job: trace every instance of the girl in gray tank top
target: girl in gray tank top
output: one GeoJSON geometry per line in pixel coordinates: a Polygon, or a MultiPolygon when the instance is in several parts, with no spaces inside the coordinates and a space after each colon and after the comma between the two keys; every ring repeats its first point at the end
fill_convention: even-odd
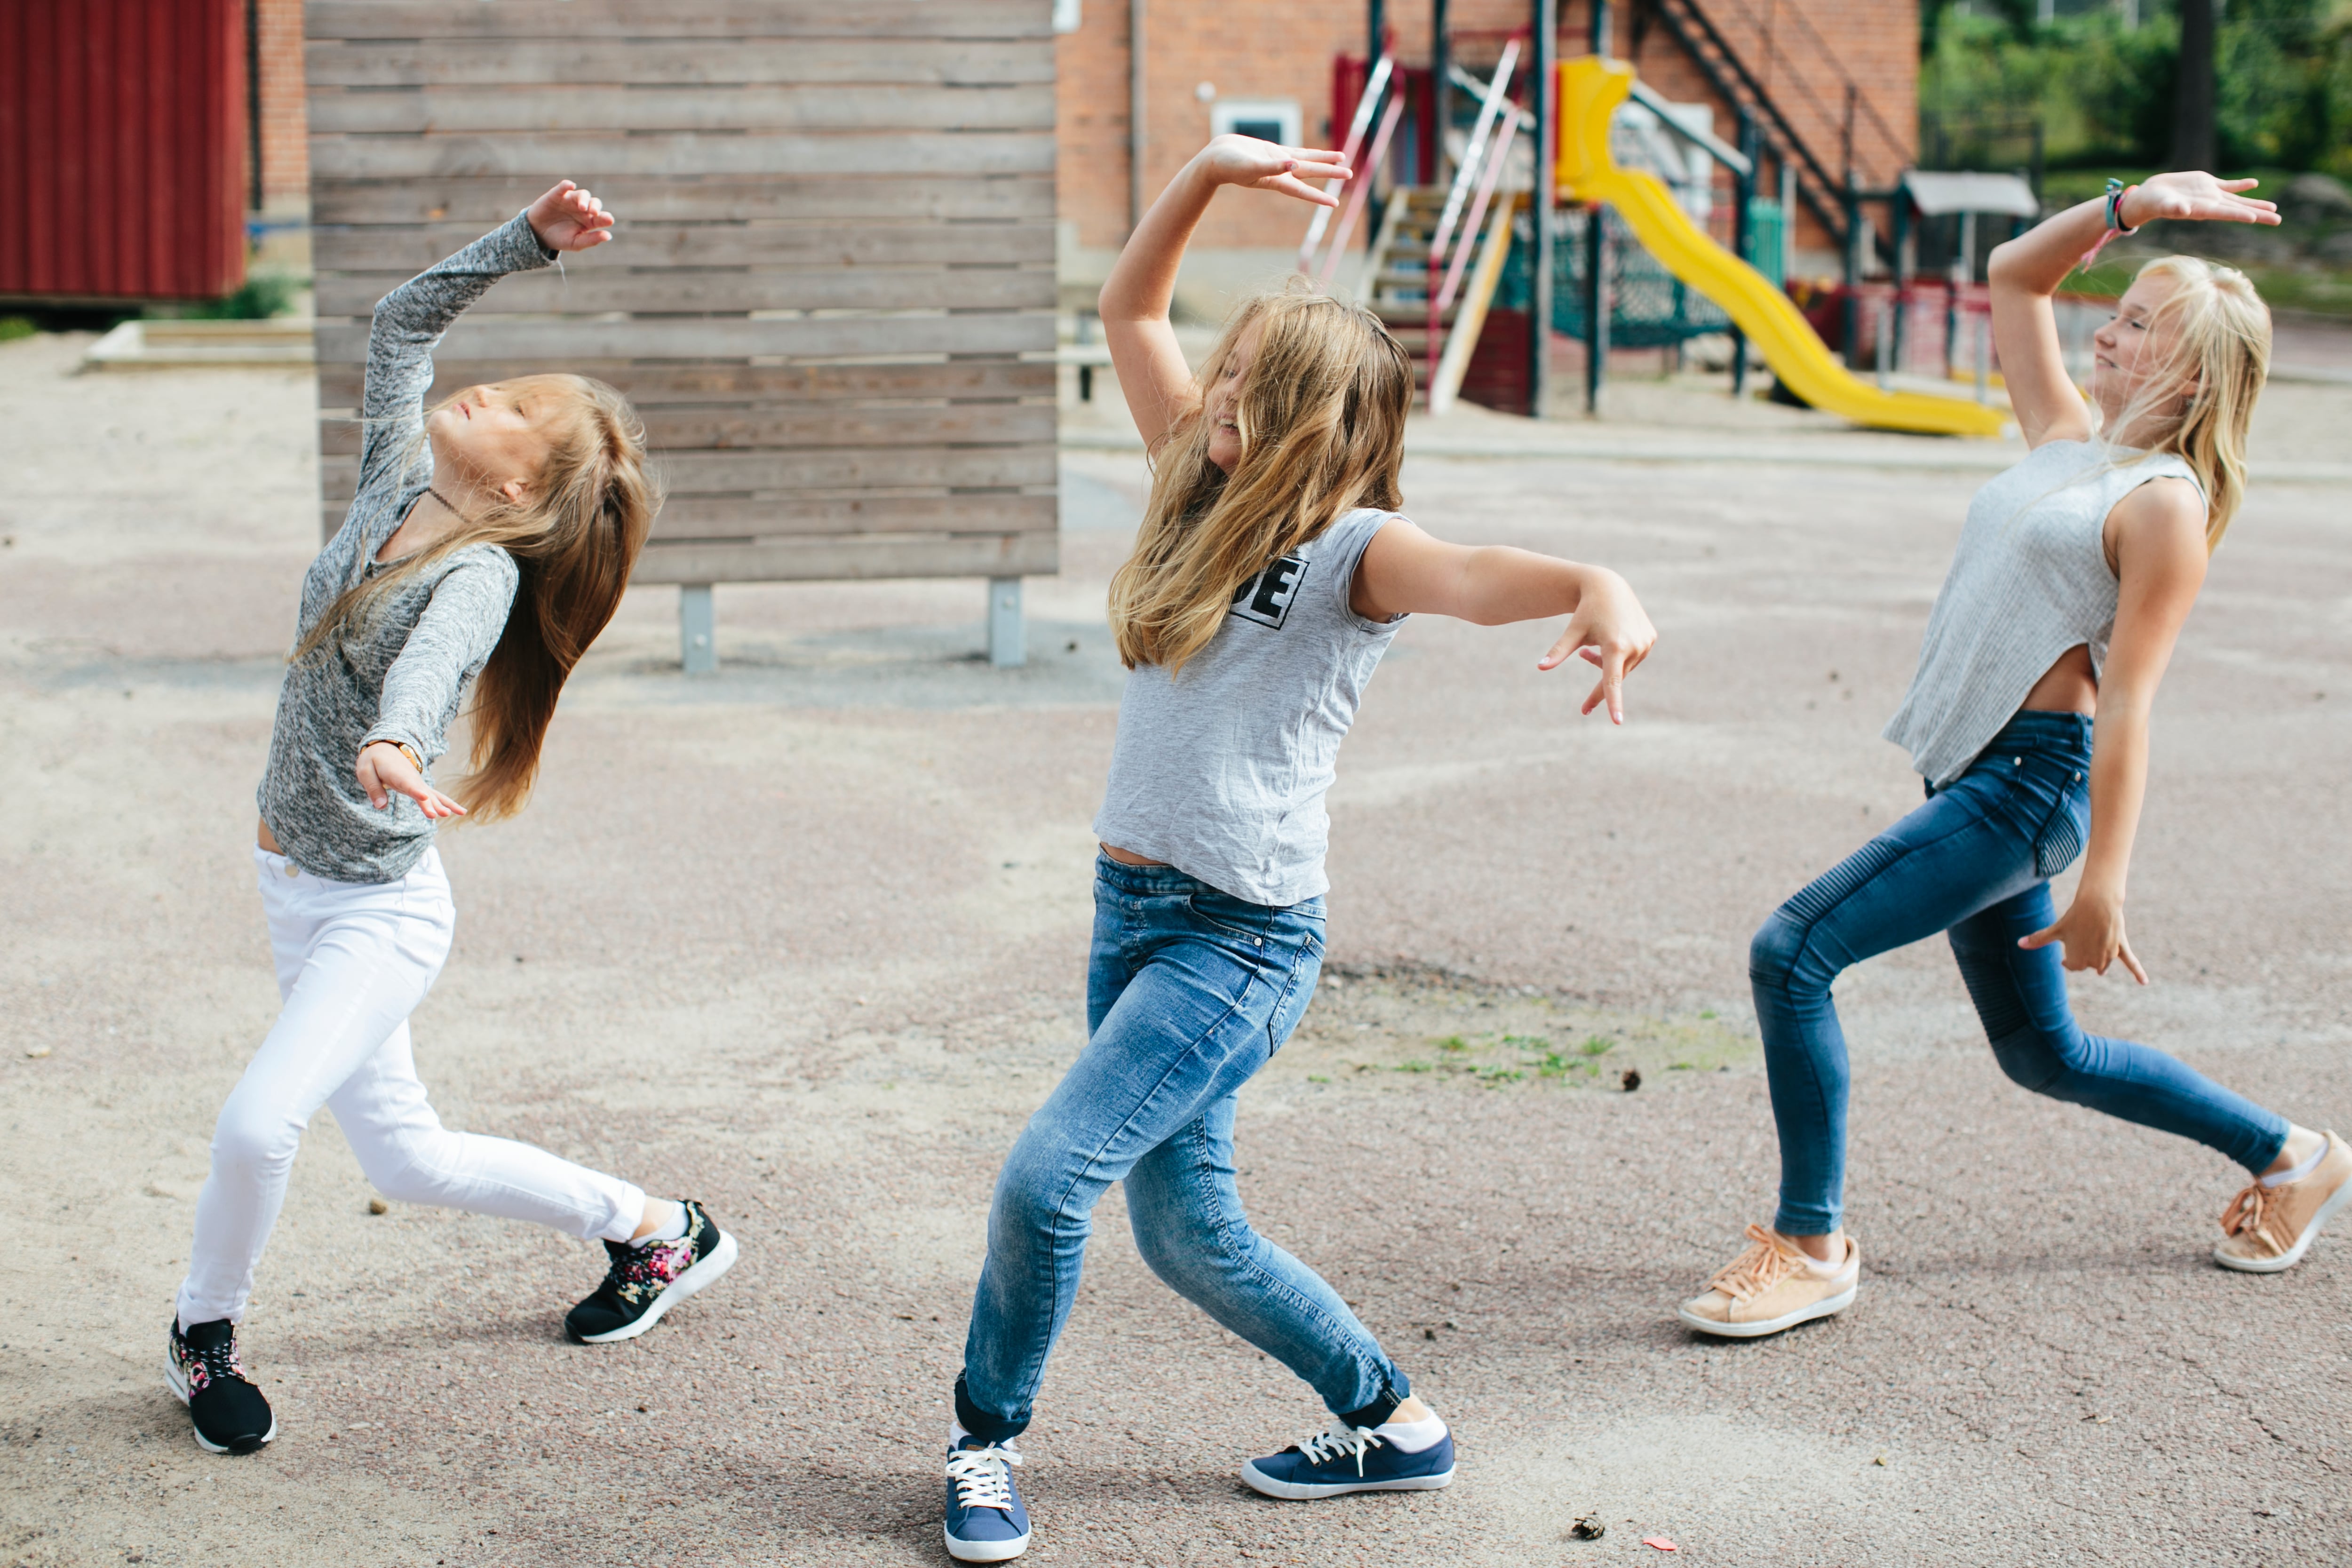
{"type": "Polygon", "coordinates": [[[2243,274],[2182,258],[2148,263],[2097,333],[2087,405],[2063,366],[2051,296],[2087,250],[2149,218],[2277,223],[2272,205],[2240,195],[2255,183],[2179,173],[2060,214],[1992,253],[1993,325],[2004,376],[2030,455],[1976,495],[1927,628],[1915,680],[1885,734],[1909,749],[1929,800],[1781,906],[1755,936],[1749,965],[1782,1153],[1779,1213],[1679,1315],[1706,1334],[1752,1338],[1844,1310],[1859,1292],[1860,1250],[1841,1230],[1848,1072],[1831,984],[1853,963],[1941,931],[1948,936],[1997,1060],[2024,1088],[2201,1142],[2245,1167],[2250,1179],[2223,1214],[2215,1262],[2236,1270],[2277,1271],[2298,1262],[2323,1222],[2352,1194],[2352,1150],[2336,1137],[2294,1125],[2147,1046],[2086,1034],[2071,1016],[2063,972],[2122,965],[2147,982],[2124,932],[2123,895],[2147,767],[2149,710],[2174,642],[2242,493],[2244,434],[2268,363],[2269,316],[2243,274]],[[2058,914],[2047,882],[2088,852],[2070,908],[2058,914]]]}
{"type": "Polygon", "coordinates": [[[1252,186],[1329,206],[1319,183],[1344,174],[1336,154],[1225,135],[1191,161],[1142,222],[1101,293],[1101,313],[1118,380],[1155,461],[1155,486],[1133,552],[1111,585],[1111,621],[1129,674],[1102,812],[1086,1051],[1023,1133],[998,1182],[949,1440],[946,1543],[961,1561],[1005,1561],[1025,1548],[1029,1526],[1010,1469],[1050,1352],[1074,1300],[1091,1208],[1110,1183],[1124,1180],[1137,1244],[1162,1279],[1310,1384],[1328,1410],[1328,1429],[1240,1468],[1245,1484],[1277,1499],[1443,1487],[1453,1478],[1452,1436],[1367,1328],[1320,1277],[1251,1229],[1234,1185],[1232,1140],[1236,1092],[1285,1041],[1309,1003],[1321,961],[1327,789],[1364,689],[1405,615],[1424,611],[1490,625],[1567,616],[1544,669],[1580,654],[1601,669],[1584,706],[1622,721],[1621,683],[1655,638],[1639,603],[1615,573],[1520,551],[1443,544],[1397,514],[1404,418],[1414,394],[1412,362],[1372,313],[1300,287],[1245,301],[1195,379],[1167,319],[1179,258],[1219,185],[1252,186]]]}

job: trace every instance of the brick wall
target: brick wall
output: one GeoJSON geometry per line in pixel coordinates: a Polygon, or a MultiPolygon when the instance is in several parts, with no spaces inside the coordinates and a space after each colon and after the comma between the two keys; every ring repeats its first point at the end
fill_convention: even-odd
{"type": "MultiPolygon", "coordinates": [[[[1231,0],[1162,0],[1148,5],[1145,27],[1147,61],[1145,202],[1151,201],[1210,135],[1213,104],[1198,93],[1204,82],[1223,99],[1297,100],[1302,110],[1301,136],[1311,143],[1328,136],[1332,59],[1339,52],[1363,53],[1366,22],[1361,0],[1294,0],[1271,26],[1263,9],[1231,0]]],[[[1122,244],[1129,225],[1129,5],[1126,0],[1082,0],[1081,26],[1058,40],[1058,195],[1062,218],[1076,225],[1077,243],[1094,248],[1122,244]]],[[[1297,245],[1308,220],[1306,207],[1270,197],[1219,201],[1195,239],[1198,247],[1261,248],[1297,245]]]]}
{"type": "Polygon", "coordinates": [[[255,57],[257,62],[258,133],[262,207],[268,212],[292,212],[308,210],[309,167],[304,74],[302,0],[254,0],[255,57]]]}
{"type": "MultiPolygon", "coordinates": [[[[1364,52],[1368,18],[1363,0],[1297,0],[1269,27],[1263,8],[1236,0],[1150,0],[1145,26],[1148,62],[1146,195],[1149,202],[1210,134],[1212,104],[1195,95],[1198,83],[1212,83],[1220,98],[1295,99],[1302,106],[1302,135],[1311,143],[1345,136],[1328,126],[1332,56],[1364,52]]],[[[1834,171],[1840,163],[1844,79],[1853,79],[1862,96],[1854,154],[1866,184],[1882,184],[1905,164],[1916,142],[1917,0],[1699,0],[1726,38],[1773,92],[1798,131],[1834,171]],[[1894,134],[1880,132],[1871,110],[1894,134]]],[[[1082,26],[1058,41],[1060,212],[1086,247],[1117,247],[1128,227],[1128,0],[1082,0],[1082,26]]],[[[1195,240],[1198,247],[1273,248],[1296,243],[1305,227],[1305,210],[1265,200],[1221,200],[1195,240]]],[[[1506,35],[1528,25],[1528,0],[1454,0],[1450,9],[1458,58],[1471,67],[1493,60],[1506,35]]],[[[1636,65],[1652,85],[1676,100],[1708,100],[1705,81],[1664,28],[1652,26],[1642,39],[1636,65]]],[[[1431,14],[1426,0],[1390,0],[1387,10],[1401,58],[1412,65],[1429,62],[1431,14]]],[[[1589,0],[1561,0],[1561,58],[1584,54],[1589,35],[1589,0]]],[[[1616,5],[1613,52],[1622,57],[1634,46],[1629,5],[1616,5]]],[[[1717,132],[1728,138],[1736,123],[1729,105],[1717,102],[1717,132]]],[[[1822,244],[1817,231],[1801,227],[1801,246],[1822,244]]]]}

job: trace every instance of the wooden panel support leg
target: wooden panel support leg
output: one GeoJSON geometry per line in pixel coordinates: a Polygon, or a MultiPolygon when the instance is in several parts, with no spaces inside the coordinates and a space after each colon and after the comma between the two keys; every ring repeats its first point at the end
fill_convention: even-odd
{"type": "Polygon", "coordinates": [[[991,578],[988,587],[987,632],[989,659],[992,667],[1002,668],[1020,667],[1025,663],[1025,641],[1022,604],[1022,579],[1018,577],[991,578]]]}
{"type": "Polygon", "coordinates": [[[679,619],[683,671],[689,676],[715,676],[718,667],[715,640],[715,596],[712,584],[684,584],[680,585],[679,619]]]}

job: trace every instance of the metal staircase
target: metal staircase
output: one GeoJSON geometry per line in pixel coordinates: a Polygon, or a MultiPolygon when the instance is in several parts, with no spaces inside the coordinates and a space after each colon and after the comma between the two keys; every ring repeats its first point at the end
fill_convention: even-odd
{"type": "MultiPolygon", "coordinates": [[[[1449,185],[1394,185],[1381,203],[1380,221],[1357,279],[1356,293],[1387,324],[1414,362],[1417,393],[1433,413],[1444,413],[1463,383],[1512,243],[1512,219],[1523,193],[1503,187],[1512,142],[1527,115],[1508,96],[1522,44],[1515,37],[1507,43],[1491,82],[1470,81],[1483,99],[1460,165],[1449,185]]],[[[1349,232],[1376,176],[1402,106],[1388,58],[1372,68],[1344,146],[1350,163],[1370,132],[1369,153],[1337,209],[1318,208],[1300,247],[1299,270],[1334,279],[1349,232]]],[[[1326,188],[1339,198],[1340,182],[1326,188]]]]}
{"type": "Polygon", "coordinates": [[[1873,172],[1858,166],[1854,141],[1865,128],[1892,160],[1879,178],[1889,182],[1914,160],[1911,148],[1881,116],[1800,7],[1779,7],[1774,21],[1799,32],[1803,58],[1835,79],[1828,84],[1843,100],[1833,108],[1783,50],[1775,50],[1787,68],[1774,74],[1782,92],[1805,100],[1823,131],[1837,133],[1835,169],[1819,142],[1803,134],[1754,66],[1735,48],[1709,12],[1737,13],[1760,37],[1768,35],[1739,0],[1641,0],[1635,13],[1636,36],[1650,21],[1664,26],[1718,95],[1738,110],[1751,114],[1769,150],[1792,172],[1798,196],[1844,251],[1849,246],[1847,190],[1851,179],[1868,182],[1873,172]]]}

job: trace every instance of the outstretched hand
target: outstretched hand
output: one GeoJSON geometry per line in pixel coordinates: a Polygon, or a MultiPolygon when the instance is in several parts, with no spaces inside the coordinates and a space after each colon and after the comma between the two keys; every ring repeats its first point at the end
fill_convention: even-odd
{"type": "Polygon", "coordinates": [[[1273,191],[1321,206],[1338,206],[1338,197],[1307,181],[1346,180],[1352,174],[1340,152],[1289,147],[1229,132],[1213,139],[1199,156],[1213,183],[1273,191]]]}
{"type": "Polygon", "coordinates": [[[1596,570],[1594,580],[1581,593],[1576,611],[1559,640],[1538,664],[1540,670],[1550,670],[1577,654],[1600,668],[1602,676],[1580,709],[1580,715],[1588,715],[1605,701],[1612,723],[1623,724],[1622,680],[1647,657],[1658,635],[1628,584],[1614,572],[1596,570]]]}
{"type": "Polygon", "coordinates": [[[394,793],[415,800],[429,820],[465,815],[465,808],[450,797],[430,785],[399,746],[381,740],[362,748],[356,764],[356,778],[375,809],[386,809],[394,793]]]}
{"type": "Polygon", "coordinates": [[[2148,984],[2147,974],[2127,944],[2121,904],[2116,900],[2085,895],[2079,891],[2065,911],[2054,924],[2019,939],[2020,949],[2032,950],[2063,942],[2063,966],[2069,971],[2092,970],[2103,975],[2118,958],[2140,984],[2148,984]]]}
{"type": "Polygon", "coordinates": [[[525,215],[532,229],[545,247],[561,253],[576,253],[610,241],[614,219],[591,193],[566,179],[535,200],[525,215]]]}
{"type": "Polygon", "coordinates": [[[2205,172],[2186,171],[2156,174],[2126,194],[2118,214],[2125,227],[2135,228],[2152,221],[2221,221],[2275,226],[2282,222],[2274,203],[2239,195],[2259,184],[2253,178],[2222,181],[2205,172]]]}

